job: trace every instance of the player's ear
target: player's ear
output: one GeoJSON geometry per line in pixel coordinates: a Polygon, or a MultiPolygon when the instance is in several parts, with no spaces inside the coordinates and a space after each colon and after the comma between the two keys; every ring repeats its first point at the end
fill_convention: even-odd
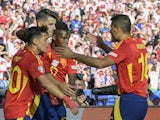
{"type": "Polygon", "coordinates": [[[38,41],[40,41],[36,38],[34,38],[32,42],[34,45],[38,45],[39,44],[38,41]]]}

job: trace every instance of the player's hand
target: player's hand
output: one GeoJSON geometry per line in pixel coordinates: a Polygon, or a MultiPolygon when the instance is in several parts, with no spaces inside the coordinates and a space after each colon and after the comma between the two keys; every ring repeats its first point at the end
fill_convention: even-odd
{"type": "Polygon", "coordinates": [[[87,39],[92,43],[97,46],[101,48],[102,44],[104,44],[102,37],[98,36],[96,36],[96,35],[92,33],[88,33],[86,36],[86,40],[87,39]]]}
{"type": "Polygon", "coordinates": [[[71,110],[74,115],[78,114],[79,112],[77,105],[75,102],[76,101],[74,101],[67,96],[64,96],[63,99],[68,106],[71,110]]]}
{"type": "Polygon", "coordinates": [[[62,82],[59,86],[60,89],[64,94],[73,98],[75,98],[75,93],[70,87],[70,85],[63,83],[62,82]]]}
{"type": "Polygon", "coordinates": [[[67,58],[71,58],[72,59],[74,52],[67,46],[63,46],[65,47],[56,47],[55,49],[55,53],[59,55],[59,57],[67,58]]]}
{"type": "Polygon", "coordinates": [[[71,109],[72,113],[75,115],[77,115],[79,112],[78,107],[71,109]]]}

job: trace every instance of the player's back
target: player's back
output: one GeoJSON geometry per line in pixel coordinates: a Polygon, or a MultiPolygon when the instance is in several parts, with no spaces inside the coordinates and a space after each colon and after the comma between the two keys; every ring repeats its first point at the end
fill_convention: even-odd
{"type": "Polygon", "coordinates": [[[32,100],[32,91],[30,87],[29,77],[27,69],[27,62],[29,59],[29,55],[27,51],[26,50],[22,50],[18,52],[17,52],[13,58],[12,63],[12,71],[10,80],[9,87],[7,91],[6,96],[4,108],[5,118],[9,118],[8,119],[15,117],[14,118],[25,115],[27,110],[31,104],[32,100]]]}
{"type": "Polygon", "coordinates": [[[137,94],[141,96],[147,97],[146,95],[146,91],[148,75],[148,55],[144,44],[136,39],[131,37],[125,40],[114,50],[113,51],[119,55],[116,57],[112,57],[116,62],[117,63],[117,67],[119,79],[119,84],[121,87],[120,93],[133,93],[137,94]]]}

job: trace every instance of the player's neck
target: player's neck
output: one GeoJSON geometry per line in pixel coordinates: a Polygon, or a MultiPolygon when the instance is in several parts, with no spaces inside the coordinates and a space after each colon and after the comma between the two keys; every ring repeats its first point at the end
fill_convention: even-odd
{"type": "Polygon", "coordinates": [[[32,47],[34,46],[28,48],[36,55],[39,55],[40,53],[40,51],[36,48],[38,47],[32,47]]]}
{"type": "Polygon", "coordinates": [[[123,41],[129,38],[130,37],[132,36],[129,34],[125,34],[121,36],[120,41],[123,41]]]}

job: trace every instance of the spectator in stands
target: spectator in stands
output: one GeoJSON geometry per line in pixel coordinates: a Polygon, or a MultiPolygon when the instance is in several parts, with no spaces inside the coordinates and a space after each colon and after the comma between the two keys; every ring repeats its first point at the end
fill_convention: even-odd
{"type": "Polygon", "coordinates": [[[104,33],[108,32],[109,29],[108,28],[107,23],[103,23],[102,25],[104,25],[100,28],[100,32],[101,34],[104,33]]]}
{"type": "Polygon", "coordinates": [[[84,92],[85,88],[85,83],[83,79],[84,75],[82,74],[77,74],[76,77],[75,84],[76,98],[77,104],[80,106],[84,106],[95,105],[95,103],[94,99],[89,96],[86,96],[84,92]]]}
{"type": "Polygon", "coordinates": [[[158,88],[158,81],[160,74],[160,65],[157,60],[157,58],[153,58],[153,64],[149,64],[149,70],[150,84],[150,89],[153,90],[157,90],[158,88]]]}
{"type": "Polygon", "coordinates": [[[80,33],[82,29],[82,22],[80,20],[78,14],[77,16],[76,14],[75,19],[74,18],[71,22],[71,28],[72,32],[76,30],[80,33]]]}
{"type": "Polygon", "coordinates": [[[150,89],[151,85],[150,82],[150,78],[149,76],[148,83],[148,95],[149,99],[148,97],[149,100],[148,101],[149,105],[160,105],[160,97],[154,94],[152,90],[150,89]]]}

